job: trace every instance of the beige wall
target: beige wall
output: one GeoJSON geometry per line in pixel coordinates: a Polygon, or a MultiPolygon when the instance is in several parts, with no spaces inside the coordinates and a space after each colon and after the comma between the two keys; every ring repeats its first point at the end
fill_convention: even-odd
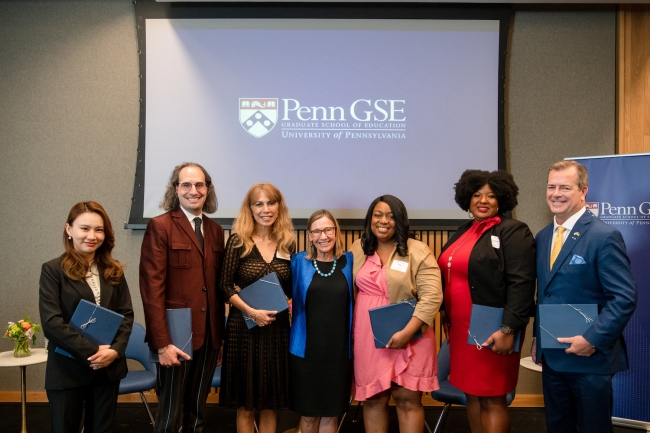
{"type": "MultiPolygon", "coordinates": [[[[0,222],[0,322],[17,319],[24,313],[38,319],[38,280],[42,263],[60,254],[63,224],[70,208],[76,201],[93,199],[103,204],[111,216],[116,232],[115,256],[129,265],[125,276],[130,283],[137,321],[144,322],[138,287],[138,261],[142,233],[121,228],[128,215],[137,153],[139,90],[135,19],[131,0],[95,1],[50,0],[46,1],[0,1],[0,203],[0,222]]],[[[547,165],[566,156],[584,156],[614,153],[615,121],[615,13],[614,9],[542,10],[523,7],[515,11],[511,31],[507,86],[507,121],[508,164],[522,191],[516,217],[528,223],[535,233],[552,219],[542,199],[547,165]]],[[[541,393],[540,376],[522,371],[518,394],[541,393]]],[[[0,391],[20,389],[17,369],[0,369],[0,391]]],[[[28,390],[42,390],[44,366],[28,368],[28,390]]],[[[0,351],[9,350],[12,342],[0,339],[0,351]]],[[[450,179],[448,184],[432,186],[451,190],[456,179],[450,179]]],[[[43,345],[42,334],[37,345],[43,345]]]]}

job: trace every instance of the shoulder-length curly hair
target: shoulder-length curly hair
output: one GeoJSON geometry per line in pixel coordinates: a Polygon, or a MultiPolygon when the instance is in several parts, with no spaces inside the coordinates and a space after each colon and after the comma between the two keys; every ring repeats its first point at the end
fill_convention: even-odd
{"type": "MultiPolygon", "coordinates": [[[[109,284],[114,285],[118,284],[123,274],[123,267],[125,266],[113,258],[111,254],[115,244],[114,233],[110,219],[104,209],[99,203],[92,201],[88,201],[75,204],[70,211],[66,222],[70,227],[74,226],[76,219],[82,214],[88,212],[97,214],[103,219],[104,233],[105,239],[97,250],[96,249],[94,260],[99,269],[104,269],[104,278],[109,284]]],[[[74,248],[73,241],[69,236],[65,227],[63,233],[63,240],[65,251],[61,264],[62,269],[69,278],[80,281],[85,279],[90,267],[86,259],[74,248]]]]}
{"type": "MultiPolygon", "coordinates": [[[[307,222],[307,229],[310,230],[313,223],[318,220],[324,217],[329,219],[334,224],[335,230],[335,236],[334,257],[338,259],[344,252],[344,242],[338,221],[327,209],[322,209],[313,213],[309,218],[307,222]]],[[[317,250],[311,241],[306,257],[309,261],[317,257],[317,250]]]]}
{"type": "Polygon", "coordinates": [[[502,170],[497,170],[492,172],[481,170],[466,170],[455,185],[455,201],[463,211],[468,211],[470,208],[470,203],[473,194],[487,184],[495,194],[498,202],[498,215],[513,210],[518,204],[517,198],[519,190],[511,174],[502,170]]]}
{"type": "Polygon", "coordinates": [[[191,162],[184,162],[173,169],[162,201],[159,206],[166,211],[170,211],[179,209],[180,203],[176,189],[179,184],[179,176],[182,169],[188,167],[195,167],[200,169],[204,175],[206,184],[208,188],[205,201],[202,210],[205,213],[209,214],[217,211],[218,205],[216,194],[210,175],[207,172],[201,165],[191,162]]]}
{"type": "Polygon", "coordinates": [[[247,255],[252,251],[254,244],[252,237],[255,232],[255,222],[251,208],[253,204],[259,197],[262,192],[266,193],[267,198],[277,202],[278,206],[278,215],[276,220],[273,225],[270,239],[276,242],[278,251],[284,254],[292,254],[295,250],[296,238],[292,223],[286,203],[282,194],[273,184],[262,182],[252,186],[247,193],[244,199],[238,215],[233,223],[232,229],[238,236],[238,242],[233,246],[238,247],[244,246],[241,258],[247,255]]]}
{"type": "Polygon", "coordinates": [[[390,207],[395,223],[395,240],[397,243],[397,253],[401,256],[406,256],[408,253],[407,243],[409,235],[409,221],[406,208],[402,201],[396,197],[391,195],[384,195],[375,199],[369,206],[365,219],[364,230],[361,236],[361,245],[365,255],[369,256],[373,254],[377,247],[377,239],[371,229],[372,219],[375,206],[380,202],[386,203],[390,207]]]}

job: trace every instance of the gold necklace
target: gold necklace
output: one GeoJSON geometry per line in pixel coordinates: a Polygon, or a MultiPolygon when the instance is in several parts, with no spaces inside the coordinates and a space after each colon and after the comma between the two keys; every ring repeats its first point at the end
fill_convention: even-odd
{"type": "Polygon", "coordinates": [[[270,238],[266,239],[263,239],[262,237],[255,235],[257,236],[253,236],[253,239],[257,239],[264,243],[268,244],[272,243],[272,240],[270,238]]]}
{"type": "Polygon", "coordinates": [[[473,231],[473,227],[471,227],[468,231],[463,234],[456,242],[456,245],[454,249],[449,256],[448,261],[447,267],[448,269],[448,275],[447,282],[449,285],[451,273],[452,260],[453,256],[458,249],[462,246],[469,237],[469,234],[473,231]]]}

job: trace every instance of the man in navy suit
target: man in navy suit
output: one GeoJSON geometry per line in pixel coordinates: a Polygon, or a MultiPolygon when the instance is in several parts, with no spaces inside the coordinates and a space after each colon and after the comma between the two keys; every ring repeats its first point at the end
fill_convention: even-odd
{"type": "MultiPolygon", "coordinates": [[[[613,432],[611,418],[613,398],[612,378],[615,373],[628,368],[626,351],[622,333],[636,306],[636,288],[622,236],[619,231],[601,221],[584,207],[588,188],[588,173],[584,166],[574,161],[562,161],[552,165],[549,170],[546,197],[547,203],[554,216],[554,222],[539,232],[536,238],[537,250],[538,304],[597,304],[599,313],[592,325],[584,334],[557,340],[568,345],[567,349],[540,349],[539,338],[533,339],[532,357],[543,365],[542,375],[547,429],[549,433],[580,432],[613,432]]],[[[535,335],[540,336],[540,322],[536,319],[535,335]]]]}

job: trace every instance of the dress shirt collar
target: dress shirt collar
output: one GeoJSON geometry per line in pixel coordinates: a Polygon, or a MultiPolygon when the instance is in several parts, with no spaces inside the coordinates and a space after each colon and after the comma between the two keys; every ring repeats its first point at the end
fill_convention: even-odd
{"type": "Polygon", "coordinates": [[[563,224],[558,224],[554,216],[554,234],[556,231],[558,226],[560,225],[565,228],[565,237],[569,235],[567,234],[572,230],[574,226],[586,211],[586,207],[584,207],[566,220],[563,224]]]}

